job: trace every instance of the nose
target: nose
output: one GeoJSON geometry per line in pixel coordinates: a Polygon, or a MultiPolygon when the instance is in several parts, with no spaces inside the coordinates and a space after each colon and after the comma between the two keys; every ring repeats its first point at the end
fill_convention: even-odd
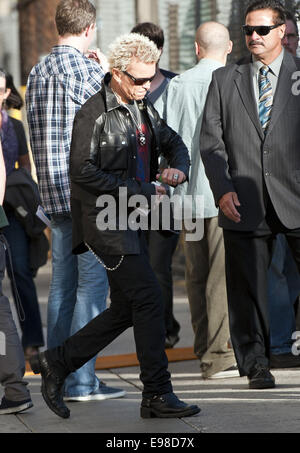
{"type": "Polygon", "coordinates": [[[260,35],[258,35],[256,31],[253,31],[252,36],[251,34],[251,39],[254,40],[260,39],[261,38],[260,35]]]}
{"type": "Polygon", "coordinates": [[[149,80],[142,84],[143,88],[145,88],[147,90],[150,88],[151,84],[151,83],[149,80]]]}

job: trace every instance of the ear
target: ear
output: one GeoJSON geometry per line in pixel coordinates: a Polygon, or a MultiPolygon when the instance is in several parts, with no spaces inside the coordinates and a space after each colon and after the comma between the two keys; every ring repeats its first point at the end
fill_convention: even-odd
{"type": "Polygon", "coordinates": [[[111,69],[112,76],[117,83],[120,83],[121,82],[120,73],[118,69],[114,68],[111,69]]]}
{"type": "Polygon", "coordinates": [[[8,98],[11,93],[11,89],[9,88],[7,88],[3,97],[5,100],[8,98]]]}
{"type": "Polygon", "coordinates": [[[199,49],[200,51],[199,46],[199,44],[195,41],[194,43],[196,56],[200,55],[199,54],[199,49]]]}
{"type": "Polygon", "coordinates": [[[84,31],[85,37],[88,37],[94,30],[96,25],[94,24],[92,24],[88,26],[84,31]]]}
{"type": "Polygon", "coordinates": [[[233,42],[230,40],[229,42],[227,54],[230,54],[232,52],[233,46],[233,42]]]}
{"type": "Polygon", "coordinates": [[[282,24],[278,29],[280,35],[280,39],[283,39],[285,35],[286,29],[286,24],[282,24]]]}

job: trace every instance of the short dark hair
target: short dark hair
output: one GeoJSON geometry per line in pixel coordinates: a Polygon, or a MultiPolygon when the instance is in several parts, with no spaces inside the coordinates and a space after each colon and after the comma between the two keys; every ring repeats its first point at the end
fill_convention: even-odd
{"type": "Polygon", "coordinates": [[[286,10],[285,8],[280,1],[276,0],[256,0],[250,4],[246,9],[245,18],[250,12],[265,9],[270,9],[276,14],[274,17],[274,22],[277,26],[277,24],[285,23],[286,21],[286,10]]]}
{"type": "Polygon", "coordinates": [[[156,44],[156,45],[159,49],[163,48],[164,44],[164,33],[162,29],[160,27],[153,23],[149,22],[145,22],[143,23],[138,23],[131,31],[131,33],[137,33],[143,35],[147,37],[156,44]]]}
{"type": "Polygon", "coordinates": [[[0,76],[1,78],[5,78],[6,84],[6,89],[10,89],[11,90],[10,94],[6,100],[5,104],[8,109],[12,109],[11,108],[20,110],[23,106],[24,103],[22,98],[20,94],[16,88],[14,84],[13,78],[11,74],[10,74],[5,70],[1,68],[0,71],[0,76]]]}
{"type": "Polygon", "coordinates": [[[57,7],[56,12],[55,20],[58,33],[61,37],[67,34],[75,35],[79,35],[84,30],[88,27],[96,22],[96,10],[94,6],[90,1],[86,0],[61,0],[57,7]]]}
{"type": "Polygon", "coordinates": [[[286,21],[288,20],[292,21],[295,27],[297,35],[299,36],[298,27],[296,18],[294,14],[288,10],[286,10],[286,21]]]}

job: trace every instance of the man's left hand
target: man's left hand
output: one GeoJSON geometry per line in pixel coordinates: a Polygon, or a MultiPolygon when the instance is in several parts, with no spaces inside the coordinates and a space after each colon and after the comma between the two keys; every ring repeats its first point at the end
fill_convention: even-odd
{"type": "Polygon", "coordinates": [[[177,169],[171,168],[166,168],[168,169],[164,169],[162,173],[156,175],[156,179],[160,182],[167,184],[174,187],[182,183],[186,180],[186,178],[185,174],[181,171],[177,169]]]}
{"type": "Polygon", "coordinates": [[[106,56],[101,52],[99,48],[95,49],[88,50],[86,54],[85,55],[86,57],[95,61],[101,65],[105,73],[108,72],[109,68],[109,64],[106,56]]]}

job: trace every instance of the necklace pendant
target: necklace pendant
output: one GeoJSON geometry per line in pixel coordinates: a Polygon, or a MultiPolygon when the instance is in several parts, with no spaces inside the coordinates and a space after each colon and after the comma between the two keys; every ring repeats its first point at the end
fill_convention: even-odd
{"type": "Polygon", "coordinates": [[[138,135],[138,141],[140,145],[141,146],[145,146],[146,144],[146,136],[142,133],[140,132],[138,135]]]}

